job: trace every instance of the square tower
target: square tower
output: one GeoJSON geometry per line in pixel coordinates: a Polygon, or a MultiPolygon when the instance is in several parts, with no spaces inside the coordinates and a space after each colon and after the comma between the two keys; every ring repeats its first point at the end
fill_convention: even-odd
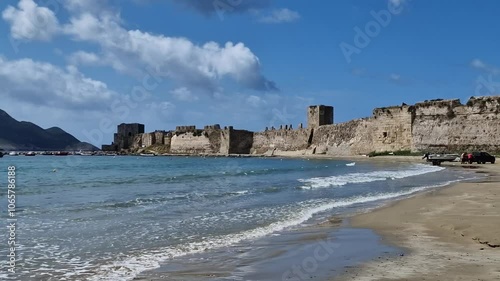
{"type": "Polygon", "coordinates": [[[313,129],[323,125],[328,125],[333,124],[334,118],[334,109],[332,106],[318,105],[316,106],[309,106],[308,109],[308,127],[309,129],[313,129]]]}
{"type": "Polygon", "coordinates": [[[118,145],[118,150],[124,149],[128,149],[131,145],[133,142],[135,136],[140,134],[144,134],[145,130],[145,128],[144,124],[133,123],[131,124],[127,124],[121,123],[123,124],[118,125],[117,132],[114,137],[114,144],[118,145]]]}

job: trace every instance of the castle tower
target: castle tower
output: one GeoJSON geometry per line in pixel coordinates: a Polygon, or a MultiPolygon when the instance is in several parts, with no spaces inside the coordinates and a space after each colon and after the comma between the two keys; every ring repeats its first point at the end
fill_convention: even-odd
{"type": "Polygon", "coordinates": [[[323,125],[328,125],[333,124],[334,118],[334,109],[332,106],[318,105],[316,106],[309,106],[308,109],[308,127],[309,129],[313,129],[323,125]]]}
{"type": "Polygon", "coordinates": [[[114,144],[118,145],[118,150],[124,149],[128,149],[132,143],[135,136],[140,134],[144,134],[145,130],[145,128],[144,124],[132,123],[134,124],[122,124],[118,125],[118,130],[114,137],[114,144]]]}

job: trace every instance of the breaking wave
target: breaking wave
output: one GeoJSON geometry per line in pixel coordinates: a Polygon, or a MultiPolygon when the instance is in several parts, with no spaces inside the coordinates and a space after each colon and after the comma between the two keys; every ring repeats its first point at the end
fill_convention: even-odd
{"type": "Polygon", "coordinates": [[[325,188],[337,186],[343,186],[349,184],[365,183],[377,181],[381,181],[395,179],[400,179],[440,171],[446,168],[419,164],[418,164],[404,170],[393,170],[375,171],[364,173],[353,173],[335,176],[325,177],[318,177],[306,179],[299,179],[300,182],[305,184],[299,188],[303,189],[310,189],[325,188]]]}
{"type": "Polygon", "coordinates": [[[415,187],[405,191],[389,193],[383,193],[365,196],[357,196],[341,200],[329,200],[318,202],[312,201],[303,203],[307,206],[296,213],[290,219],[273,223],[267,226],[257,228],[242,232],[210,238],[202,241],[167,247],[138,255],[131,255],[121,260],[116,261],[110,264],[102,265],[96,270],[97,275],[93,275],[89,280],[102,281],[110,281],[131,280],[137,276],[141,272],[154,269],[160,267],[160,264],[169,260],[188,255],[195,254],[230,246],[243,241],[254,240],[291,227],[299,225],[311,219],[315,215],[336,208],[341,208],[359,204],[392,199],[411,195],[418,192],[448,185],[456,181],[450,181],[437,185],[415,187]]]}

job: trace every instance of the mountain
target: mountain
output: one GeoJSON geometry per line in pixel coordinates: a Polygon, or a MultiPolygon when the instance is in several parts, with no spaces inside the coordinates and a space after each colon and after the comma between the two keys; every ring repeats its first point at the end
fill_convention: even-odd
{"type": "Polygon", "coordinates": [[[3,110],[0,110],[0,148],[6,150],[99,150],[96,147],[88,143],[82,142],[63,130],[57,127],[46,129],[44,129],[30,122],[18,121],[13,118],[3,110]]]}

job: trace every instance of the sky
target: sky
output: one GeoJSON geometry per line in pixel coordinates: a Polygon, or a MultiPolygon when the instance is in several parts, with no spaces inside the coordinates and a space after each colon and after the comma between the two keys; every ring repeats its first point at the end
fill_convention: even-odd
{"type": "Polygon", "coordinates": [[[198,127],[213,124],[257,131],[273,126],[306,124],[306,109],[308,105],[322,104],[335,106],[335,123],[371,116],[373,108],[440,98],[446,99],[459,98],[464,103],[471,97],[500,94],[500,40],[499,1],[365,0],[311,1],[259,0],[9,0],[0,2],[0,107],[16,119],[34,122],[44,128],[58,126],[82,140],[98,145],[110,143],[119,123],[145,123],[146,131],[171,130],[180,125],[194,125],[198,127]]]}

